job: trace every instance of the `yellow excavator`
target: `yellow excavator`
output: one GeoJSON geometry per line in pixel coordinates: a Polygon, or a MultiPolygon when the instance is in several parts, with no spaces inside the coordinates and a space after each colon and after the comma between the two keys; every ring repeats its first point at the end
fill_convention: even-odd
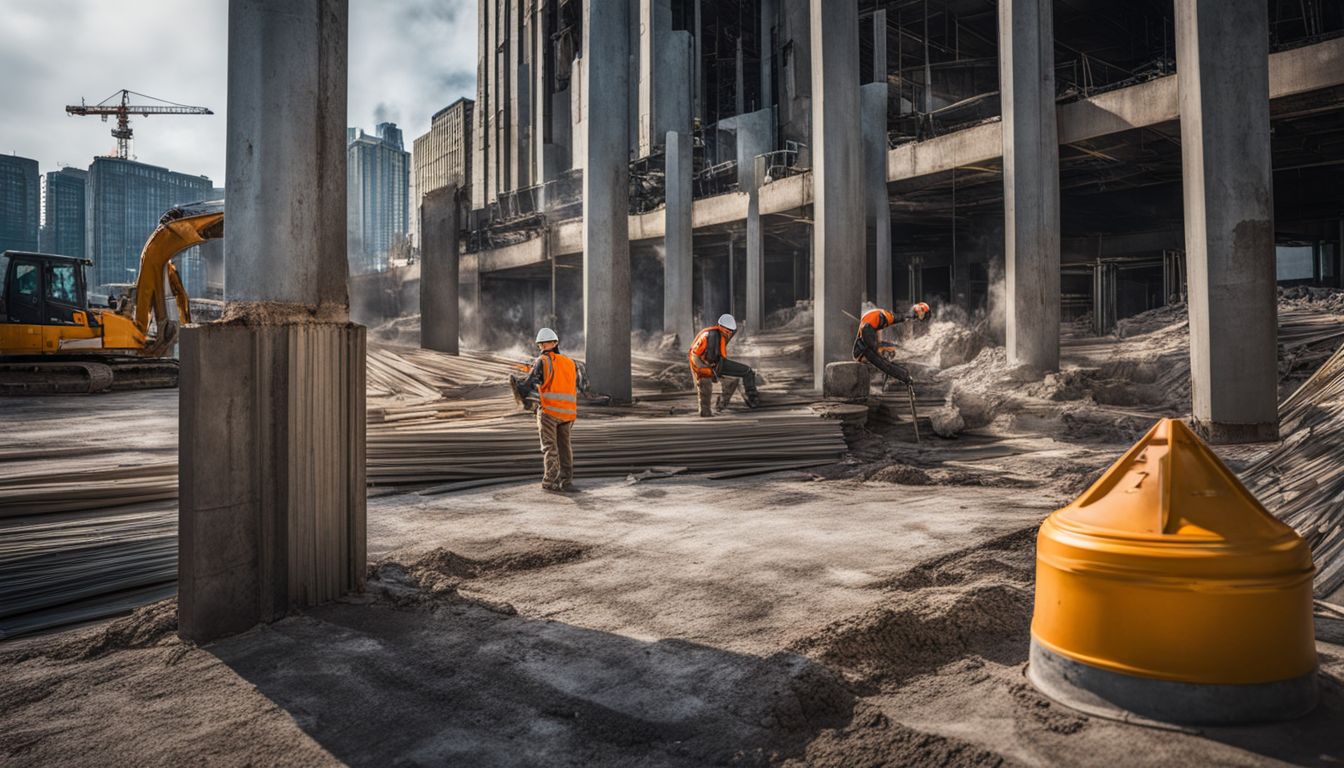
{"type": "Polygon", "coordinates": [[[189,300],[172,259],[188,248],[223,236],[224,204],[220,201],[177,206],[164,214],[142,250],[136,283],[123,295],[109,297],[107,308],[93,308],[88,305],[85,269],[93,263],[85,258],[12,251],[0,255],[0,395],[87,393],[177,386],[178,361],[171,358],[180,325],[191,322],[189,300]],[[168,311],[168,288],[174,297],[178,321],[173,320],[168,311]]]}

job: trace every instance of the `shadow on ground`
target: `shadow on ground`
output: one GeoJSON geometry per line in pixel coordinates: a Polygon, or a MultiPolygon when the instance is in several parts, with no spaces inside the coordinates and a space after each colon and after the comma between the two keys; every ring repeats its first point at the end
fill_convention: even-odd
{"type": "Polygon", "coordinates": [[[763,764],[796,754],[822,729],[842,727],[853,718],[855,700],[839,677],[804,657],[785,653],[762,659],[677,640],[650,642],[550,621],[525,618],[466,601],[411,608],[380,601],[367,605],[336,605],[320,608],[206,648],[294,718],[299,725],[335,757],[351,765],[446,764],[487,766],[528,765],[646,765],[763,764]]]}

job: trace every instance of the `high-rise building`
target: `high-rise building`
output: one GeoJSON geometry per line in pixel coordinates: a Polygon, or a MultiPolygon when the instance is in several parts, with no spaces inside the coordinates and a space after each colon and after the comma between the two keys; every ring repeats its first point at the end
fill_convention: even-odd
{"type": "MultiPolygon", "coordinates": [[[[96,287],[133,282],[137,274],[141,249],[163,214],[173,206],[209,199],[213,186],[210,178],[174,172],[164,168],[110,157],[97,157],[90,167],[86,197],[86,254],[94,262],[89,284],[96,287]]],[[[205,273],[198,248],[193,248],[176,258],[175,263],[189,295],[202,295],[205,285],[205,273]]]]}
{"type": "Polygon", "coordinates": [[[78,257],[84,257],[86,250],[86,191],[88,171],[67,167],[60,170],[46,173],[43,179],[42,200],[42,224],[40,234],[40,248],[43,252],[78,257]]]}
{"type": "Polygon", "coordinates": [[[11,250],[36,251],[39,245],[40,194],[39,187],[38,164],[36,160],[9,155],[0,155],[0,252],[11,250]]]}
{"type": "Polygon", "coordinates": [[[387,255],[394,243],[408,233],[410,154],[404,150],[401,130],[393,123],[381,123],[376,127],[377,135],[370,135],[357,128],[348,128],[347,173],[348,218],[347,224],[351,270],[356,273],[385,269],[387,255]]]}
{"type": "Polygon", "coordinates": [[[410,214],[412,235],[417,244],[419,239],[418,212],[420,197],[449,185],[456,185],[460,191],[466,188],[471,178],[471,139],[474,102],[469,99],[461,98],[434,114],[429,132],[415,139],[412,153],[413,171],[413,196],[410,214]]]}

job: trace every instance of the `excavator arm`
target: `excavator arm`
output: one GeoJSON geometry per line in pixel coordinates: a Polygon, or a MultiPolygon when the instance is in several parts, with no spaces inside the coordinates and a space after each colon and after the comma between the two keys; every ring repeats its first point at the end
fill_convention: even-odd
{"type": "Polygon", "coordinates": [[[189,298],[186,294],[176,268],[171,261],[181,252],[191,247],[223,236],[224,208],[222,201],[178,206],[166,212],[143,248],[134,296],[133,321],[142,332],[148,334],[152,317],[157,335],[161,340],[169,336],[165,288],[170,287],[174,295],[181,321],[190,322],[189,298]]]}

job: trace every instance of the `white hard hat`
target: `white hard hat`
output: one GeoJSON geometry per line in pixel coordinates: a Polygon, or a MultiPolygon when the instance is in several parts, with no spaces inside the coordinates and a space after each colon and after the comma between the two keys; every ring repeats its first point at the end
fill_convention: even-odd
{"type": "Polygon", "coordinates": [[[548,327],[544,327],[539,330],[536,339],[536,343],[551,342],[558,342],[559,340],[555,331],[548,327]]]}
{"type": "Polygon", "coordinates": [[[737,327],[734,317],[730,314],[723,314],[718,319],[717,324],[731,331],[736,331],[737,327]]]}

